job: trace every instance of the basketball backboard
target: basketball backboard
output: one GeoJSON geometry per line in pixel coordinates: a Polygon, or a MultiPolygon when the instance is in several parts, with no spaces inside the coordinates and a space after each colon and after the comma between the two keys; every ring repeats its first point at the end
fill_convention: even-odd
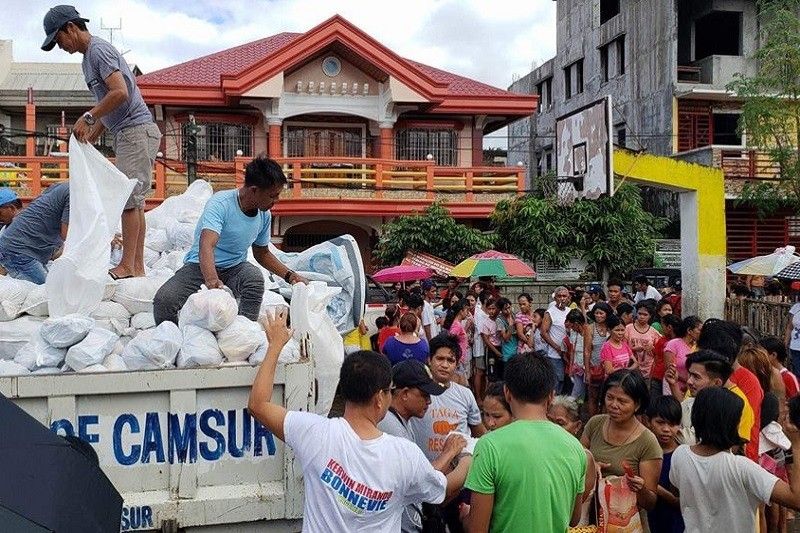
{"type": "Polygon", "coordinates": [[[603,194],[613,194],[612,180],[613,176],[613,157],[612,116],[611,95],[560,117],[556,120],[556,164],[559,201],[570,202],[580,198],[596,199],[603,194]]]}

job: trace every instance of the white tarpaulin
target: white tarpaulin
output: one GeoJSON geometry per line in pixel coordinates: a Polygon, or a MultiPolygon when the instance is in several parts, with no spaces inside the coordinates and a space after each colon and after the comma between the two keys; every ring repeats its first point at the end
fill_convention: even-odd
{"type": "Polygon", "coordinates": [[[78,142],[73,135],[69,143],[70,193],[70,221],[63,254],[51,265],[46,281],[50,317],[58,317],[73,313],[90,314],[102,299],[108,279],[108,266],[111,248],[110,244],[116,232],[124,206],[136,182],[127,178],[105,157],[90,144],[78,142]]]}

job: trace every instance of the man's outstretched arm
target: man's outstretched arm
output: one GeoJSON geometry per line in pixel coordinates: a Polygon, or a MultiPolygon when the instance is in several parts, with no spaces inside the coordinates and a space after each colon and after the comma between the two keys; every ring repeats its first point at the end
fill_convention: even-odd
{"type": "Polygon", "coordinates": [[[260,323],[265,330],[269,343],[266,355],[260,367],[252,387],[248,405],[249,410],[253,417],[274,434],[279,440],[285,441],[284,432],[284,422],[288,411],[281,405],[272,403],[272,399],[276,366],[280,352],[292,335],[292,331],[287,327],[287,310],[282,310],[276,314],[274,318],[265,317],[260,323]]]}

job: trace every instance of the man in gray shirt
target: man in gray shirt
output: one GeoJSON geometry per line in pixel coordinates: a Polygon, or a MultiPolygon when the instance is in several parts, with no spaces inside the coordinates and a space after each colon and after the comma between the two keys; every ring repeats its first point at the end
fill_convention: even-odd
{"type": "Polygon", "coordinates": [[[69,182],[48,187],[44,192],[16,216],[0,235],[0,267],[6,271],[9,276],[39,284],[44,284],[47,273],[46,265],[56,251],[62,248],[69,222],[69,182]]]}
{"type": "Polygon", "coordinates": [[[41,48],[48,52],[57,44],[61,49],[71,54],[79,51],[83,56],[82,68],[89,90],[93,93],[98,103],[78,119],[73,126],[73,133],[78,141],[95,143],[106,129],[113,135],[117,167],[129,178],[138,181],[122,213],[123,254],[119,265],[108,272],[113,279],[121,279],[144,275],[144,240],[146,231],[144,215],[145,197],[151,188],[153,164],[160,145],[161,133],[143,99],[127,62],[113,45],[89,33],[86,26],[88,19],[82,18],[73,6],[60,5],[50,9],[44,18],[45,40],[41,48]]]}
{"type": "MultiPolygon", "coordinates": [[[[429,369],[415,358],[397,363],[392,370],[392,404],[383,420],[376,426],[385,433],[415,442],[414,433],[408,422],[412,418],[420,418],[424,416],[431,402],[431,396],[437,396],[445,393],[445,388],[435,382],[429,369]]],[[[457,469],[450,471],[450,463],[460,455],[467,441],[459,435],[451,435],[446,441],[441,454],[432,463],[432,467],[447,475],[447,496],[455,494],[463,485],[470,460],[461,460],[457,469]]],[[[402,517],[401,528],[402,533],[417,533],[422,531],[423,509],[422,504],[412,504],[407,506],[402,517]]]]}

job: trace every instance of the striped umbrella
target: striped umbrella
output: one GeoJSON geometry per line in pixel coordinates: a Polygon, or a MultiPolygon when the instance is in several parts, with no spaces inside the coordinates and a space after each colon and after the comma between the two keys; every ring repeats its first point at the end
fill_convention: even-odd
{"type": "Polygon", "coordinates": [[[455,266],[450,274],[455,277],[462,278],[485,276],[490,276],[499,278],[516,277],[531,277],[535,276],[535,271],[520,259],[514,255],[502,253],[492,250],[474,255],[455,266]]]}
{"type": "Polygon", "coordinates": [[[787,267],[799,261],[800,261],[800,256],[796,255],[794,246],[788,246],[776,249],[772,254],[764,255],[755,257],[732,264],[727,267],[732,273],[742,275],[769,276],[767,277],[775,276],[787,267]]]}

